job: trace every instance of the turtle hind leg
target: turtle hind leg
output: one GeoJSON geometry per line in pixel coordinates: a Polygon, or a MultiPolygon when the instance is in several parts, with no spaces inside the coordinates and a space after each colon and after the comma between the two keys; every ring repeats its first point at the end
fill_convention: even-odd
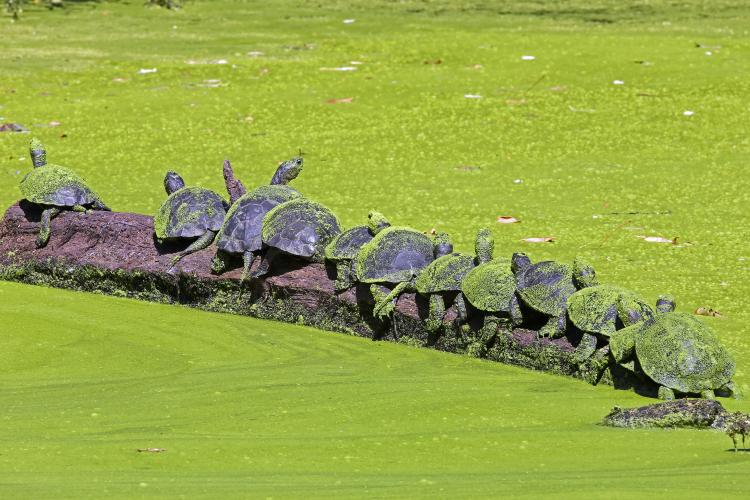
{"type": "Polygon", "coordinates": [[[221,274],[225,271],[228,264],[228,257],[226,253],[218,249],[211,262],[211,272],[214,274],[221,274]]]}
{"type": "Polygon", "coordinates": [[[217,233],[216,231],[207,230],[203,235],[196,240],[189,246],[185,249],[178,253],[172,260],[172,266],[178,263],[184,257],[198,251],[208,247],[213,241],[217,233]]]}
{"type": "Polygon", "coordinates": [[[676,398],[675,394],[673,390],[669,388],[664,386],[660,386],[658,390],[658,398],[662,400],[673,400],[676,398]]]}
{"type": "Polygon", "coordinates": [[[51,228],[50,229],[51,220],[59,214],[61,210],[56,207],[46,208],[41,214],[40,229],[36,241],[36,248],[42,248],[46,246],[49,240],[51,228]]]}
{"type": "Polygon", "coordinates": [[[247,251],[243,253],[243,271],[241,276],[240,283],[243,283],[250,275],[250,270],[257,257],[256,253],[252,251],[247,251]]]}
{"type": "Polygon", "coordinates": [[[272,262],[276,255],[278,251],[273,248],[269,248],[266,252],[261,258],[259,266],[250,275],[251,277],[256,278],[261,277],[265,275],[270,271],[272,262]]]}
{"type": "Polygon", "coordinates": [[[705,390],[700,392],[700,397],[703,399],[707,399],[711,400],[715,399],[715,393],[713,390],[709,389],[710,390],[705,390]]]}
{"type": "Polygon", "coordinates": [[[91,205],[91,209],[94,210],[107,211],[111,211],[111,208],[110,208],[100,200],[97,197],[91,205]]]}
{"type": "Polygon", "coordinates": [[[346,261],[336,261],[336,278],[334,282],[334,288],[336,292],[341,292],[351,287],[352,285],[351,267],[351,263],[346,261]]]}
{"type": "Polygon", "coordinates": [[[557,338],[561,337],[565,334],[566,324],[566,313],[564,312],[559,316],[555,317],[551,317],[548,321],[538,332],[538,337],[544,337],[557,338]]]}
{"type": "Polygon", "coordinates": [[[387,295],[376,303],[373,311],[373,315],[382,320],[385,319],[391,315],[395,309],[395,303],[400,294],[406,290],[411,284],[411,282],[401,282],[387,295]]]}
{"type": "Polygon", "coordinates": [[[432,293],[429,298],[429,315],[426,323],[426,327],[429,332],[436,332],[441,328],[444,314],[445,314],[445,304],[443,296],[438,293],[432,293]]]}

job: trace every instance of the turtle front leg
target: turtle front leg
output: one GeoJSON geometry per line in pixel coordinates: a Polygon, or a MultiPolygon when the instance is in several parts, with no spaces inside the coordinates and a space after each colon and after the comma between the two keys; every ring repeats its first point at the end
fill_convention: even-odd
{"type": "Polygon", "coordinates": [[[248,278],[250,274],[250,270],[257,256],[255,252],[247,250],[243,254],[243,270],[240,281],[242,283],[248,278]]]}
{"type": "Polygon", "coordinates": [[[351,287],[352,286],[351,271],[351,262],[345,261],[336,261],[336,278],[334,284],[334,288],[336,292],[341,292],[351,287]]]}
{"type": "Polygon", "coordinates": [[[426,329],[430,332],[436,332],[442,327],[442,320],[445,313],[445,303],[442,295],[438,293],[432,293],[429,297],[429,315],[426,324],[426,329]]]}
{"type": "Polygon", "coordinates": [[[464,323],[468,320],[468,316],[466,304],[462,293],[459,293],[454,300],[454,304],[457,314],[456,320],[458,324],[464,323]]]}
{"type": "Polygon", "coordinates": [[[50,235],[51,228],[50,227],[51,220],[58,215],[62,211],[56,207],[52,207],[44,210],[41,216],[40,225],[40,229],[36,241],[36,248],[42,248],[47,245],[50,235]]]}
{"type": "Polygon", "coordinates": [[[579,343],[574,352],[574,360],[580,364],[592,356],[596,350],[597,344],[597,337],[591,334],[584,333],[579,343]]]}
{"type": "Polygon", "coordinates": [[[83,206],[81,205],[74,205],[71,209],[72,211],[77,212],[85,213],[89,211],[83,206]]]}
{"type": "Polygon", "coordinates": [[[213,241],[217,233],[216,231],[207,230],[201,237],[196,240],[189,246],[185,249],[177,254],[172,260],[172,266],[176,265],[180,260],[186,256],[203,249],[208,247],[213,241]]]}
{"type": "Polygon", "coordinates": [[[211,262],[211,272],[218,275],[223,273],[228,265],[228,257],[226,253],[218,249],[211,262]]]}
{"type": "Polygon", "coordinates": [[[664,386],[660,386],[658,390],[658,398],[662,400],[673,400],[676,398],[675,394],[673,390],[669,388],[664,386]]]}
{"type": "Polygon", "coordinates": [[[111,211],[111,209],[100,200],[99,199],[95,199],[93,203],[91,205],[91,210],[107,211],[111,211]]]}
{"type": "Polygon", "coordinates": [[[275,258],[278,252],[275,248],[268,248],[264,255],[261,258],[259,266],[250,275],[251,277],[256,278],[261,277],[267,274],[270,270],[273,259],[275,258]]]}
{"type": "Polygon", "coordinates": [[[715,393],[714,391],[709,389],[710,390],[705,390],[700,392],[700,395],[702,399],[707,399],[711,400],[715,399],[715,393]]]}
{"type": "Polygon", "coordinates": [[[395,302],[399,295],[408,288],[411,283],[409,282],[401,282],[388,294],[380,300],[378,300],[373,310],[373,315],[379,319],[383,320],[390,316],[395,309],[395,302]]]}
{"type": "Polygon", "coordinates": [[[538,331],[538,336],[543,337],[557,338],[561,337],[565,334],[566,320],[566,313],[564,312],[559,316],[550,318],[546,324],[538,331]]]}

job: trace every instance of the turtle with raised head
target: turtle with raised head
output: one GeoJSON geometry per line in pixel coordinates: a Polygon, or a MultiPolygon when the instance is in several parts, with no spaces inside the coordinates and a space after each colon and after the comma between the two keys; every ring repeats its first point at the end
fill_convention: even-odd
{"type": "Polygon", "coordinates": [[[423,233],[407,227],[391,226],[383,228],[377,226],[371,215],[369,226],[376,236],[361,248],[355,260],[356,277],[359,282],[370,285],[370,290],[375,301],[373,315],[380,319],[388,318],[395,308],[395,302],[402,292],[415,289],[415,279],[426,266],[435,259],[436,255],[447,248],[423,233]],[[380,286],[394,286],[387,294],[380,286]]]}
{"type": "MultiPolygon", "coordinates": [[[[478,265],[468,272],[462,282],[461,289],[463,294],[474,309],[482,315],[482,325],[478,331],[475,341],[480,352],[484,350],[496,336],[498,331],[503,330],[509,334],[513,326],[521,323],[520,309],[516,293],[517,282],[512,261],[505,259],[493,259],[494,242],[488,229],[483,229],[478,232],[475,246],[478,265]]],[[[516,260],[523,254],[516,254],[516,260]]]]}
{"type": "MultiPolygon", "coordinates": [[[[243,260],[243,270],[241,280],[246,280],[253,263],[260,254],[263,247],[262,234],[263,221],[266,214],[277,205],[303,196],[287,184],[297,177],[302,170],[303,162],[302,157],[296,157],[279,165],[269,185],[260,186],[249,192],[243,193],[232,203],[216,239],[217,252],[212,261],[212,271],[217,274],[222,273],[226,268],[232,255],[241,255],[243,260]]],[[[237,184],[232,175],[224,174],[228,186],[237,184]]]]}
{"type": "Polygon", "coordinates": [[[622,363],[630,359],[636,359],[641,371],[659,385],[658,396],[662,399],[674,399],[677,394],[698,394],[704,398],[714,398],[716,391],[731,395],[735,363],[727,349],[723,346],[710,327],[697,318],[689,314],[674,312],[674,299],[662,296],[657,304],[658,314],[648,320],[618,331],[610,339],[610,348],[615,361],[622,363]]]}
{"type": "Polygon", "coordinates": [[[47,163],[45,146],[36,137],[30,141],[30,155],[34,169],[24,176],[20,184],[21,193],[28,202],[39,205],[42,209],[40,228],[36,241],[36,247],[43,248],[49,242],[51,220],[64,210],[71,210],[81,212],[86,212],[90,210],[111,210],[101,200],[99,196],[89,187],[82,178],[66,167],[47,163]]]}
{"type": "Polygon", "coordinates": [[[568,299],[579,288],[585,287],[590,280],[595,280],[595,274],[592,267],[583,261],[577,259],[573,266],[553,261],[543,261],[532,265],[527,258],[516,265],[517,269],[518,295],[525,305],[548,319],[538,332],[540,336],[557,337],[564,336],[566,329],[566,312],[568,299]]]}
{"type": "Polygon", "coordinates": [[[219,195],[213,191],[202,187],[186,187],[183,178],[173,171],[167,171],[164,180],[164,187],[168,196],[159,209],[154,219],[154,229],[157,240],[161,243],[173,241],[188,240],[193,240],[189,246],[172,258],[172,266],[186,256],[209,246],[222,226],[229,204],[219,195]]]}
{"type": "Polygon", "coordinates": [[[336,277],[334,283],[334,287],[337,292],[341,292],[353,286],[356,280],[356,273],[354,267],[354,261],[361,247],[370,242],[378,231],[391,225],[383,215],[377,212],[370,212],[369,218],[372,223],[373,228],[368,225],[355,226],[339,234],[325,248],[325,258],[336,265],[336,277]]]}
{"type": "Polygon", "coordinates": [[[297,198],[277,205],[264,216],[261,235],[263,244],[266,250],[259,265],[252,274],[253,278],[262,276],[268,273],[275,258],[281,254],[291,255],[315,262],[323,262],[325,248],[341,230],[337,217],[331,210],[319,203],[303,198],[297,198]]]}
{"type": "Polygon", "coordinates": [[[443,317],[445,313],[446,297],[452,296],[457,313],[457,322],[464,322],[467,317],[466,307],[461,290],[461,284],[466,276],[477,264],[477,258],[471,255],[457,252],[453,252],[453,247],[447,234],[441,233],[436,236],[436,246],[435,259],[424,268],[415,281],[416,292],[429,298],[429,313],[426,323],[427,331],[434,332],[439,330],[443,323],[443,317]]]}

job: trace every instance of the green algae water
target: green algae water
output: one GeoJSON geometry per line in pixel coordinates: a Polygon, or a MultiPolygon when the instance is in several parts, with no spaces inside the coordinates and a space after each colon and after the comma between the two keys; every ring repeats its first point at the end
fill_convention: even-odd
{"type": "MultiPolygon", "coordinates": [[[[319,7],[291,2],[192,1],[178,12],[144,8],[141,1],[110,3],[69,2],[64,12],[29,7],[17,24],[1,19],[0,121],[24,124],[47,145],[49,162],[74,168],[112,209],[154,214],[165,198],[161,179],[174,169],[192,184],[222,191],[221,162],[228,157],[247,188],[267,183],[279,162],[303,152],[306,166],[293,186],[333,210],[344,226],[362,224],[371,209],[381,210],[393,224],[448,232],[459,251],[471,251],[477,228],[491,226],[499,256],[525,250],[533,260],[586,258],[604,282],[632,288],[653,302],[660,293],[673,293],[682,312],[710,306],[723,316],[706,318],[737,360],[736,384],[748,395],[750,245],[746,242],[750,185],[745,169],[750,150],[747,134],[750,63],[750,8],[738,2],[580,2],[446,2],[329,2],[319,7]],[[497,224],[498,216],[515,216],[521,223],[497,224]],[[548,237],[553,243],[525,243],[522,239],[548,237]]],[[[633,394],[490,363],[245,318],[4,283],[0,285],[0,390],[3,424],[0,428],[0,495],[9,498],[152,497],[517,496],[728,496],[746,493],[747,455],[729,453],[730,439],[711,432],[622,431],[595,425],[613,405],[632,406],[650,401],[633,394]],[[167,449],[160,453],[135,451],[151,447],[167,449]]],[[[31,168],[27,134],[0,133],[0,206],[20,198],[19,181],[31,168]]],[[[750,411],[747,401],[721,401],[729,408],[750,411]]]]}

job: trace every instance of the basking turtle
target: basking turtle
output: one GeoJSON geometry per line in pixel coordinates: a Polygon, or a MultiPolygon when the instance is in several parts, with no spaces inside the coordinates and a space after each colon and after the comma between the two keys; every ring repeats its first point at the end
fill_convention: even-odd
{"type": "Polygon", "coordinates": [[[302,169],[303,160],[300,156],[280,164],[269,185],[259,187],[242,195],[234,201],[217,236],[217,251],[212,263],[212,271],[218,275],[225,270],[231,255],[242,255],[244,267],[241,280],[245,280],[253,263],[260,253],[262,248],[262,238],[261,234],[264,217],[271,209],[280,204],[302,196],[298,191],[288,186],[288,182],[297,177],[302,169]]]}
{"type": "Polygon", "coordinates": [[[370,212],[369,218],[374,222],[375,232],[371,229],[369,225],[355,226],[337,235],[325,248],[325,258],[336,265],[336,276],[334,287],[337,292],[343,291],[353,286],[356,278],[354,267],[354,261],[361,247],[373,239],[377,231],[389,226],[389,222],[379,212],[370,212]]]}
{"type": "Polygon", "coordinates": [[[651,318],[654,313],[652,308],[646,302],[634,292],[614,285],[605,284],[591,286],[578,290],[567,299],[567,310],[569,319],[574,326],[583,332],[609,337],[614,334],[617,330],[651,318]]]}
{"type": "Polygon", "coordinates": [[[80,212],[85,212],[89,210],[110,210],[101,200],[97,194],[87,186],[84,180],[68,168],[47,163],[45,148],[39,140],[35,138],[30,142],[30,155],[34,169],[23,178],[20,184],[20,190],[27,201],[40,206],[43,210],[41,217],[40,230],[36,240],[36,248],[42,248],[48,243],[50,235],[50,221],[63,210],[67,209],[80,212]]]}
{"type": "Polygon", "coordinates": [[[478,265],[467,273],[461,285],[463,294],[472,306],[483,315],[483,323],[478,333],[477,339],[482,349],[492,341],[500,328],[510,331],[513,325],[521,323],[520,310],[517,297],[515,293],[517,284],[510,260],[504,259],[493,259],[493,249],[494,245],[489,230],[485,229],[479,231],[476,241],[476,250],[478,265]]]}
{"type": "Polygon", "coordinates": [[[564,335],[566,327],[566,308],[568,298],[576,291],[577,287],[584,287],[590,280],[595,279],[593,269],[581,260],[576,260],[573,267],[568,265],[552,261],[545,261],[534,264],[527,260],[517,265],[517,271],[518,293],[522,301],[531,309],[549,318],[547,322],[539,331],[539,336],[559,337],[564,335]]]}
{"type": "Polygon", "coordinates": [[[341,232],[338,220],[333,212],[319,203],[303,198],[297,198],[280,204],[271,209],[264,217],[262,228],[262,241],[267,250],[258,267],[251,275],[255,278],[269,273],[272,262],[279,253],[302,257],[315,262],[322,262],[324,258],[324,250],[333,238],[341,232]]]}
{"type": "Polygon", "coordinates": [[[394,226],[379,229],[371,216],[370,227],[375,236],[370,242],[361,247],[355,261],[356,278],[360,283],[370,284],[370,290],[376,303],[372,313],[377,317],[383,319],[389,316],[395,308],[395,301],[402,292],[414,289],[415,278],[427,265],[435,259],[435,252],[446,246],[435,245],[432,239],[423,233],[410,228],[394,226]],[[396,285],[389,293],[385,293],[379,285],[396,285]]]}
{"type": "MultiPolygon", "coordinates": [[[[465,303],[461,292],[461,284],[468,272],[476,266],[475,256],[454,252],[448,237],[444,232],[435,237],[439,247],[435,253],[436,259],[427,265],[418,276],[415,282],[416,292],[429,298],[429,314],[426,324],[427,331],[434,332],[439,330],[442,325],[445,312],[445,301],[446,295],[455,295],[454,302],[458,315],[458,322],[464,322],[467,316],[465,303]]],[[[482,230],[487,232],[482,234],[490,238],[491,247],[491,237],[488,230],[482,230]]],[[[489,248],[490,254],[493,249],[489,248]]]]}
{"type": "Polygon", "coordinates": [[[154,228],[157,239],[160,243],[185,239],[195,239],[186,249],[179,252],[172,260],[173,265],[186,256],[209,246],[222,226],[228,205],[218,194],[208,189],[199,187],[185,187],[184,181],[177,173],[170,171],[165,174],[164,183],[165,190],[168,196],[159,209],[154,219],[154,228]]]}
{"type": "Polygon", "coordinates": [[[661,302],[660,313],[649,320],[618,331],[611,339],[611,349],[616,361],[621,362],[633,357],[637,359],[641,369],[647,376],[659,385],[658,395],[662,399],[675,399],[675,392],[686,394],[699,394],[705,398],[713,398],[716,391],[731,392],[731,380],[734,374],[735,364],[730,354],[707,325],[692,315],[673,312],[674,304],[667,299],[661,302]]]}

